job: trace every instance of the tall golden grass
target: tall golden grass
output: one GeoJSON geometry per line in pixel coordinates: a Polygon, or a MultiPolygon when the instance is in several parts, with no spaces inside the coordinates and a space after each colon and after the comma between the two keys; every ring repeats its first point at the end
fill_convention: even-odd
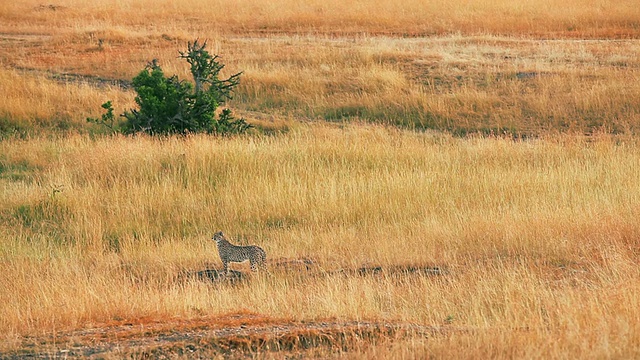
{"type": "Polygon", "coordinates": [[[640,89],[637,85],[639,64],[634,56],[640,49],[635,41],[624,42],[538,41],[489,36],[473,37],[448,36],[428,39],[362,38],[349,42],[344,39],[329,39],[297,40],[285,59],[275,50],[288,46],[289,38],[278,38],[252,45],[252,49],[261,56],[240,56],[244,60],[233,67],[245,69],[245,81],[241,84],[234,106],[261,111],[267,109],[306,118],[339,121],[356,118],[371,121],[452,131],[456,133],[478,132],[539,134],[550,131],[589,132],[605,131],[636,133],[638,128],[640,89]]]}
{"type": "Polygon", "coordinates": [[[222,1],[187,0],[179,2],[142,0],[116,1],[101,0],[91,2],[68,0],[47,4],[34,0],[2,4],[0,15],[7,20],[1,31],[20,31],[26,28],[40,32],[49,32],[51,27],[72,29],[89,26],[120,26],[130,28],[148,28],[152,20],[156,31],[192,31],[196,29],[208,29],[220,32],[273,32],[380,33],[410,35],[430,35],[448,33],[477,34],[481,33],[531,35],[545,37],[567,36],[572,37],[637,37],[640,13],[634,0],[606,0],[595,2],[571,0],[560,3],[550,0],[537,0],[522,2],[503,0],[482,1],[478,0],[449,1],[443,0],[411,0],[400,2],[388,0],[379,1],[363,0],[349,2],[335,1],[311,1],[273,0],[269,1],[241,0],[232,2],[222,1]]]}
{"type": "Polygon", "coordinates": [[[14,70],[0,69],[0,91],[3,95],[0,99],[0,128],[2,133],[12,135],[33,133],[35,128],[45,132],[61,133],[83,131],[86,127],[86,118],[94,115],[101,104],[109,99],[121,104],[131,104],[133,96],[129,93],[108,86],[101,89],[86,83],[61,83],[36,75],[14,70]]]}
{"type": "Polygon", "coordinates": [[[403,353],[462,357],[506,355],[521,357],[634,357],[637,353],[639,276],[638,255],[640,228],[636,222],[640,200],[640,154],[636,139],[562,137],[519,142],[498,138],[457,139],[442,135],[402,131],[386,127],[354,125],[343,128],[299,125],[286,135],[221,139],[204,136],[165,139],[115,137],[92,140],[77,135],[63,139],[7,140],[0,142],[0,261],[0,326],[5,350],[16,346],[23,335],[36,335],[123,319],[193,317],[245,309],[281,318],[391,319],[466,329],[470,332],[409,343],[403,353]],[[248,285],[228,286],[181,278],[178,274],[220,264],[210,235],[222,228],[235,243],[259,243],[272,259],[310,257],[326,270],[372,265],[415,264],[446,269],[444,276],[384,278],[331,275],[326,277],[256,276],[248,285]]]}
{"type": "Polygon", "coordinates": [[[635,1],[451,1],[237,1],[61,0],[51,4],[28,0],[0,3],[0,343],[0,352],[20,347],[25,337],[132,319],[200,318],[242,309],[284,319],[351,319],[396,320],[463,330],[427,339],[418,338],[361,350],[355,357],[525,358],[637,358],[640,341],[639,278],[640,145],[634,136],[639,130],[640,9],[635,1]],[[226,73],[245,72],[230,107],[259,125],[291,128],[277,135],[218,138],[200,135],[179,138],[89,137],[86,116],[99,116],[100,104],[113,99],[117,112],[132,107],[135,93],[112,82],[125,83],[156,57],[167,73],[188,78],[188,70],[176,53],[194,38],[208,39],[210,52],[222,55],[226,73]],[[236,243],[261,245],[271,258],[311,258],[328,276],[256,275],[249,283],[233,286],[191,279],[183,274],[220,264],[210,235],[221,229],[236,243]],[[348,276],[331,270],[398,265],[439,266],[441,276],[348,276]],[[379,125],[362,125],[368,121],[449,132],[412,132],[379,125]],[[527,141],[512,141],[503,133],[535,136],[527,141]],[[336,121],[338,125],[299,123],[298,119],[336,121]],[[497,136],[457,138],[451,134],[487,133],[497,136]]]}
{"type": "Polygon", "coordinates": [[[464,134],[469,132],[535,134],[549,131],[637,133],[639,124],[638,47],[637,41],[640,16],[636,1],[566,1],[561,4],[544,0],[522,2],[504,1],[406,1],[399,4],[390,1],[328,2],[255,1],[247,0],[222,3],[194,0],[177,3],[151,1],[64,1],[49,5],[31,1],[3,4],[0,10],[0,68],[4,75],[0,85],[9,98],[0,107],[2,129],[22,128],[31,133],[43,132],[37,125],[44,122],[44,133],[55,127],[86,131],[85,117],[99,116],[101,103],[111,99],[119,112],[131,107],[132,94],[116,88],[99,91],[87,86],[50,81],[61,73],[129,81],[152,59],[158,59],[166,72],[188,79],[188,67],[177,58],[177,52],[194,38],[208,39],[210,52],[221,54],[229,74],[244,70],[242,83],[231,106],[248,113],[337,121],[357,119],[422,128],[432,128],[464,134]],[[18,84],[25,83],[30,90],[34,81],[39,88],[25,92],[18,84]],[[51,103],[52,92],[59,98],[51,103]]]}
{"type": "MultiPolygon", "coordinates": [[[[287,36],[265,38],[215,38],[209,42],[210,50],[222,53],[226,74],[244,71],[233,101],[229,105],[252,121],[256,118],[298,118],[335,121],[361,120],[412,127],[444,130],[459,134],[478,132],[538,135],[550,132],[568,132],[589,133],[604,131],[635,134],[640,127],[639,47],[636,41],[577,41],[573,40],[541,41],[490,36],[470,37],[453,36],[423,39],[405,39],[378,37],[340,38],[287,36]]],[[[56,127],[87,131],[86,116],[99,117],[102,103],[112,99],[118,113],[133,106],[133,93],[107,84],[100,90],[81,82],[98,80],[79,78],[79,84],[52,79],[51,74],[38,69],[45,65],[35,55],[20,65],[37,71],[2,70],[3,80],[0,85],[6,96],[0,103],[0,112],[8,124],[36,133],[56,127]]],[[[129,80],[140,71],[149,59],[158,57],[165,71],[189,80],[188,65],[176,58],[177,50],[184,48],[184,43],[147,38],[148,43],[135,45],[135,38],[126,38],[133,51],[129,56],[118,49],[95,50],[88,37],[70,45],[74,50],[88,49],[82,62],[73,56],[62,55],[54,62],[69,69],[62,72],[111,79],[129,80]],[[111,64],[100,68],[98,62],[111,64]]],[[[52,40],[41,47],[50,51],[59,46],[52,40]]]]}

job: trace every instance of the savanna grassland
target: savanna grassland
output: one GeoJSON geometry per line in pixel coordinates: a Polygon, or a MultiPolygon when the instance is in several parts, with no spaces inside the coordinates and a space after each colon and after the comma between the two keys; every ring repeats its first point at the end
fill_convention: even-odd
{"type": "Polygon", "coordinates": [[[0,357],[88,357],[339,356],[354,358],[640,358],[640,85],[640,9],[635,1],[498,1],[304,1],[79,1],[40,2],[29,0],[0,4],[0,352],[0,357]],[[194,38],[207,39],[210,51],[221,55],[227,73],[244,72],[230,107],[256,126],[250,134],[232,137],[197,135],[161,138],[111,135],[84,119],[100,115],[100,104],[111,99],[119,112],[134,106],[130,81],[151,59],[157,59],[166,71],[187,79],[188,70],[176,53],[194,38]],[[234,244],[260,244],[269,256],[269,273],[246,274],[236,282],[201,276],[204,271],[222,267],[210,236],[222,229],[234,244]]]}

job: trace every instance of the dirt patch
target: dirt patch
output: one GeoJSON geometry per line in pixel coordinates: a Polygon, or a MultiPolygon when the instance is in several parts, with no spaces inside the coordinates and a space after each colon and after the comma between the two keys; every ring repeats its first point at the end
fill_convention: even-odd
{"type": "Polygon", "coordinates": [[[316,260],[309,258],[278,258],[269,261],[269,267],[276,270],[293,271],[307,271],[318,270],[318,264],[316,260]]]}
{"type": "Polygon", "coordinates": [[[61,83],[86,84],[97,88],[116,87],[125,90],[131,89],[132,85],[130,81],[121,79],[110,79],[97,76],[89,75],[66,73],[57,73],[45,72],[46,77],[61,83]]]}
{"type": "Polygon", "coordinates": [[[71,73],[64,73],[40,70],[36,69],[19,67],[13,67],[17,70],[23,71],[28,74],[32,74],[36,76],[42,76],[62,84],[88,85],[97,88],[101,88],[112,87],[119,88],[122,90],[128,90],[132,88],[131,81],[120,79],[110,79],[97,76],[71,73]]]}
{"type": "Polygon", "coordinates": [[[24,43],[33,42],[40,43],[51,39],[53,36],[42,34],[36,34],[14,33],[0,33],[0,43],[24,43]]]}
{"type": "MultiPolygon", "coordinates": [[[[305,357],[314,354],[329,354],[355,351],[397,340],[417,337],[425,338],[469,331],[451,326],[428,326],[396,321],[349,321],[333,319],[302,321],[275,318],[248,312],[190,319],[154,319],[116,320],[102,324],[90,324],[81,329],[60,331],[47,336],[28,336],[23,338],[17,350],[0,354],[2,359],[95,358],[212,358],[222,356],[226,358],[245,358],[260,355],[305,357]]],[[[291,259],[277,258],[269,261],[269,276],[294,276],[302,281],[319,277],[362,276],[398,277],[443,275],[447,272],[439,268],[413,265],[375,266],[361,266],[356,268],[327,271],[314,259],[306,258],[291,259]]],[[[231,269],[227,272],[208,264],[206,269],[178,274],[181,281],[190,280],[205,281],[227,286],[249,282],[255,278],[253,273],[231,269]]]]}
{"type": "Polygon", "coordinates": [[[446,327],[434,327],[398,322],[348,321],[327,320],[306,322],[275,319],[257,314],[241,313],[208,318],[159,322],[143,320],[102,325],[87,329],[59,333],[54,336],[25,338],[20,349],[0,356],[7,359],[30,358],[102,358],[106,357],[171,358],[177,357],[198,358],[220,355],[227,357],[241,357],[270,352],[303,352],[310,349],[324,348],[329,351],[344,352],[372,344],[413,336],[426,337],[463,330],[446,327]]]}
{"type": "MultiPolygon", "coordinates": [[[[355,268],[350,268],[326,269],[319,265],[316,260],[309,258],[292,259],[288,258],[276,258],[268,262],[268,271],[270,275],[277,276],[280,274],[294,274],[299,278],[312,278],[332,276],[368,276],[394,278],[436,276],[447,275],[449,271],[444,268],[435,266],[413,265],[392,265],[388,266],[376,265],[368,265],[355,268]]],[[[243,271],[230,269],[227,274],[223,270],[212,268],[180,274],[178,278],[185,278],[209,281],[216,283],[234,284],[250,280],[252,276],[248,266],[248,262],[246,262],[247,267],[243,271]]],[[[237,265],[233,263],[230,265],[237,265]]]]}
{"type": "Polygon", "coordinates": [[[355,274],[362,276],[367,275],[376,275],[399,276],[423,276],[444,275],[448,273],[448,270],[438,267],[434,267],[414,265],[394,265],[392,266],[364,266],[356,269],[355,274]]]}
{"type": "Polygon", "coordinates": [[[41,12],[45,11],[52,12],[59,11],[63,11],[69,9],[66,7],[61,5],[49,4],[42,4],[33,8],[34,11],[41,12]]]}
{"type": "Polygon", "coordinates": [[[338,275],[351,276],[381,276],[394,277],[417,276],[427,276],[444,275],[448,274],[448,270],[444,268],[436,266],[414,265],[364,265],[354,268],[325,269],[312,259],[306,258],[300,259],[277,259],[269,264],[271,269],[283,271],[293,271],[305,273],[311,276],[334,276],[338,275]]]}

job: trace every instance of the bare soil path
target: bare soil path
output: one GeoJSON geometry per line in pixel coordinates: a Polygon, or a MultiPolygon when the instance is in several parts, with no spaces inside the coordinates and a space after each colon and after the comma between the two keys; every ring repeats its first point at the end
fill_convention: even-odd
{"type": "Polygon", "coordinates": [[[88,358],[132,357],[137,358],[173,358],[177,357],[198,358],[221,355],[227,357],[244,357],[269,352],[298,353],[312,349],[322,348],[329,351],[344,352],[384,341],[413,336],[427,337],[462,330],[446,327],[432,327],[399,322],[339,321],[332,319],[306,322],[281,320],[250,313],[237,313],[217,317],[186,320],[150,321],[143,320],[100,325],[90,328],[58,333],[53,336],[25,338],[20,349],[9,353],[0,354],[0,358],[9,359],[88,358]]]}
{"type": "MultiPolygon", "coordinates": [[[[0,352],[0,359],[101,358],[177,358],[245,357],[265,353],[278,352],[278,355],[297,354],[317,350],[333,352],[346,352],[387,341],[411,337],[427,337],[462,331],[450,326],[428,326],[396,321],[346,320],[328,319],[301,321],[274,318],[245,311],[230,314],[189,319],[156,319],[116,320],[103,324],[92,324],[84,328],[56,332],[52,334],[24,337],[17,349],[6,353],[0,352]]],[[[320,269],[314,260],[278,258],[270,261],[271,276],[296,274],[302,278],[324,276],[362,276],[383,277],[387,279],[446,275],[449,271],[436,267],[414,266],[362,266],[356,269],[335,269],[331,271],[320,269]]],[[[225,284],[251,281],[252,275],[233,270],[228,273],[212,268],[204,270],[181,274],[179,278],[225,284]]]]}

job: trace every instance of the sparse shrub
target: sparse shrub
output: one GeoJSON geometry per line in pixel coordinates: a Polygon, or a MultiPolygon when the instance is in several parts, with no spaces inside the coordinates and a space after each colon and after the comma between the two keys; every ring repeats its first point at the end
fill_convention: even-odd
{"type": "Polygon", "coordinates": [[[230,98],[234,88],[239,84],[240,73],[235,74],[226,79],[219,79],[219,73],[224,67],[218,60],[218,55],[211,56],[205,49],[207,43],[199,44],[197,39],[192,43],[188,43],[188,50],[180,53],[180,57],[190,63],[194,84],[181,80],[175,75],[167,77],[154,59],[131,82],[137,94],[135,101],[139,108],[126,111],[121,115],[124,119],[122,123],[116,124],[111,102],[106,102],[101,106],[108,111],[99,119],[89,118],[88,121],[106,126],[113,131],[128,134],[143,132],[154,135],[181,134],[205,132],[223,135],[246,132],[251,126],[244,119],[236,119],[229,109],[224,109],[216,116],[216,109],[230,98]]]}
{"type": "Polygon", "coordinates": [[[100,106],[107,111],[103,114],[102,114],[100,119],[94,118],[87,118],[87,122],[98,124],[104,126],[108,128],[114,132],[119,131],[115,122],[116,120],[113,112],[112,101],[107,101],[100,106]]]}

